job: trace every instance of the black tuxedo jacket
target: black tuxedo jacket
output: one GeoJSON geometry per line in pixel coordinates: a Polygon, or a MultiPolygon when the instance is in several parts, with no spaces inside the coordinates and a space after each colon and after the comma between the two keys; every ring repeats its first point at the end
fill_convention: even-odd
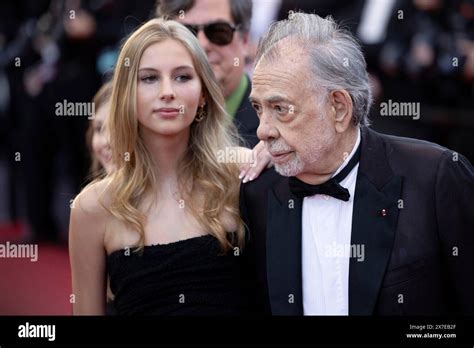
{"type": "MultiPolygon", "coordinates": [[[[351,239],[351,244],[365,245],[365,259],[362,263],[352,256],[349,266],[349,315],[417,315],[474,314],[474,171],[469,161],[457,153],[428,142],[405,138],[383,135],[364,127],[361,131],[361,154],[354,199],[351,239]],[[387,214],[380,214],[383,208],[387,214]]],[[[246,224],[249,240],[244,253],[252,286],[250,290],[256,311],[276,315],[303,315],[301,239],[302,200],[290,193],[287,177],[280,176],[273,169],[265,171],[257,180],[241,185],[240,206],[242,218],[246,224]]]]}
{"type": "Polygon", "coordinates": [[[259,140],[256,134],[257,129],[259,125],[259,120],[257,115],[255,111],[252,107],[249,101],[249,96],[251,92],[251,83],[250,80],[248,86],[241,102],[234,117],[234,124],[236,125],[238,132],[245,142],[241,145],[251,148],[258,144],[259,140]]]}

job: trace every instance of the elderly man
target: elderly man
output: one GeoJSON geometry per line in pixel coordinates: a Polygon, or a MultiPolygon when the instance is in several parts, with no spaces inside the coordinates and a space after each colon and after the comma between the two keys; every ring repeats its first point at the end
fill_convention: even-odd
{"type": "Polygon", "coordinates": [[[258,124],[258,118],[248,100],[251,88],[249,79],[244,72],[252,13],[252,0],[158,0],[156,14],[161,17],[177,20],[189,28],[197,37],[207,55],[213,71],[222,89],[226,102],[226,110],[233,118],[239,132],[245,142],[246,146],[253,148],[258,142],[256,131],[258,124]]]}
{"type": "Polygon", "coordinates": [[[257,302],[273,315],[407,315],[474,314],[474,175],[472,165],[462,156],[438,145],[422,141],[379,134],[369,129],[367,117],[371,102],[371,94],[363,55],[352,35],[338,28],[334,21],[311,14],[295,13],[287,20],[274,23],[259,44],[250,99],[260,119],[257,134],[265,143],[272,156],[275,170],[268,170],[255,181],[241,186],[241,214],[250,234],[250,243],[247,249],[249,264],[255,270],[257,302]]]}

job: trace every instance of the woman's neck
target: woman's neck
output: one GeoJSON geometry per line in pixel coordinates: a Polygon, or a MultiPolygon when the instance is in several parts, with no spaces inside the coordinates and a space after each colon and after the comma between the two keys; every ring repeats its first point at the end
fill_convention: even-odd
{"type": "Polygon", "coordinates": [[[162,135],[147,131],[142,131],[144,143],[152,158],[154,163],[157,181],[156,184],[158,189],[164,186],[177,185],[178,169],[179,163],[184,156],[188,147],[189,139],[189,129],[178,134],[168,136],[162,135]]]}

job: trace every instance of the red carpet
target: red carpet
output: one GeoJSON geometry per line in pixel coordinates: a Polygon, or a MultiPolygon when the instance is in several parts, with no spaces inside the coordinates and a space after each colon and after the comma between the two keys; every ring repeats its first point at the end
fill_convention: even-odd
{"type": "MultiPolygon", "coordinates": [[[[0,258],[0,315],[72,315],[72,306],[69,301],[71,292],[71,279],[67,246],[50,244],[38,244],[38,260],[34,263],[28,258],[0,258]]],[[[6,228],[2,225],[0,236],[0,243],[4,245],[8,239],[12,243],[18,238],[9,238],[18,236],[15,231],[6,232],[6,228]]],[[[18,244],[30,244],[26,242],[14,242],[18,244]]]]}

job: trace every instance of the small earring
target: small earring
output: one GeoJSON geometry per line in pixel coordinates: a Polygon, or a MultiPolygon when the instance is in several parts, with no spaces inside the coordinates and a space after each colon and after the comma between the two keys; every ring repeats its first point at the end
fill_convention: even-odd
{"type": "Polygon", "coordinates": [[[206,111],[204,109],[204,105],[203,105],[199,107],[197,114],[195,118],[196,123],[197,122],[201,122],[207,115],[206,111]]]}

